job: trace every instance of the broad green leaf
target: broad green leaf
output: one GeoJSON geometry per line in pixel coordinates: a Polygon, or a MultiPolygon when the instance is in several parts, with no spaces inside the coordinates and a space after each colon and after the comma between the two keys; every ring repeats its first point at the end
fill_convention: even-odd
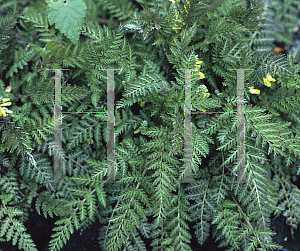
{"type": "Polygon", "coordinates": [[[48,1],[48,16],[49,22],[52,26],[55,22],[55,27],[75,44],[77,40],[78,42],[80,32],[79,30],[82,24],[84,17],[86,17],[86,10],[87,8],[85,4],[82,0],[66,0],[64,4],[64,0],[57,0],[57,2],[50,0],[52,1],[48,1]]]}

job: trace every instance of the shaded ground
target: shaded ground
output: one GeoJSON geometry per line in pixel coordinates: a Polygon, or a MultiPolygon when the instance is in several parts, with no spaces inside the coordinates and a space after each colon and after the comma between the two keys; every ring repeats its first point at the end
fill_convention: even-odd
{"type": "MultiPolygon", "coordinates": [[[[51,218],[46,219],[42,216],[38,215],[34,210],[30,216],[29,220],[25,224],[29,233],[36,244],[39,251],[48,251],[47,246],[49,242],[55,220],[51,218]]],[[[95,222],[90,228],[86,229],[80,235],[80,231],[76,231],[71,237],[66,246],[61,250],[66,251],[83,251],[88,250],[93,251],[100,250],[97,239],[99,230],[102,224],[95,222]]],[[[293,240],[289,226],[285,222],[286,217],[280,216],[276,220],[272,220],[271,229],[277,233],[273,239],[277,243],[283,246],[288,250],[293,251],[299,251],[298,247],[300,246],[300,240],[297,240],[297,236],[300,236],[300,228],[294,232],[295,240],[293,240]],[[287,241],[283,240],[287,237],[287,241]]],[[[195,236],[193,235],[191,242],[191,246],[192,250],[210,251],[212,250],[221,251],[226,249],[224,248],[217,248],[218,244],[211,238],[211,232],[210,236],[203,246],[199,245],[195,236]]],[[[0,243],[1,250],[6,251],[15,251],[19,250],[16,246],[12,246],[11,242],[0,243]]],[[[151,251],[150,242],[143,239],[147,246],[147,250],[151,251]]],[[[192,229],[193,224],[189,224],[190,229],[192,229]]]]}

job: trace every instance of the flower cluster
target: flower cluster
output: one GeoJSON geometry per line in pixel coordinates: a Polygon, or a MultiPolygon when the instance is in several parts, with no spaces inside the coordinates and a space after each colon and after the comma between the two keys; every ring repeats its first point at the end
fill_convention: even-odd
{"type": "Polygon", "coordinates": [[[268,75],[267,73],[266,78],[263,78],[264,84],[269,87],[271,86],[271,85],[270,81],[275,82],[276,80],[272,78],[272,77],[268,71],[268,75]]]}
{"type": "Polygon", "coordinates": [[[1,100],[0,109],[0,118],[1,116],[6,117],[6,113],[10,113],[10,114],[14,112],[9,110],[5,107],[3,106],[10,106],[11,104],[11,102],[7,102],[11,99],[7,98],[2,98],[4,99],[0,99],[1,100]]]}
{"type": "MultiPolygon", "coordinates": [[[[266,78],[263,78],[264,84],[268,87],[272,86],[271,85],[270,81],[274,82],[277,81],[273,78],[272,77],[269,72],[268,72],[266,76],[266,78]]],[[[260,90],[256,89],[252,89],[255,87],[247,87],[249,88],[249,92],[252,94],[259,94],[260,92],[260,90]]],[[[275,73],[278,74],[278,72],[275,73]]]]}
{"type": "MultiPolygon", "coordinates": [[[[198,60],[198,55],[195,56],[196,64],[197,65],[195,65],[197,69],[198,70],[194,70],[192,71],[196,71],[200,70],[201,66],[199,65],[203,62],[198,60]]],[[[203,73],[202,72],[198,72],[200,73],[196,74],[200,76],[199,79],[204,79],[205,77],[203,73]]]]}
{"type": "MultiPolygon", "coordinates": [[[[211,95],[208,92],[208,90],[206,86],[205,85],[201,85],[199,86],[197,91],[195,91],[195,97],[196,99],[200,97],[203,98],[208,97],[211,95]]],[[[199,79],[203,79],[205,78],[204,73],[203,73],[199,71],[201,67],[200,64],[203,62],[198,60],[198,55],[195,56],[196,65],[195,65],[197,69],[198,70],[191,70],[194,71],[198,71],[200,72],[196,75],[199,75],[199,79]]],[[[205,110],[201,110],[204,112],[205,112],[205,110]]]]}

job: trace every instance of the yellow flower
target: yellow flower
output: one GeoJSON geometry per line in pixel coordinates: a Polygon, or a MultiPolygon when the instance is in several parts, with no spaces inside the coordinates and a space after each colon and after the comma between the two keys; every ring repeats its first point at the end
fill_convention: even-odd
{"type": "MultiPolygon", "coordinates": [[[[198,55],[195,55],[195,57],[196,65],[195,65],[198,70],[202,67],[199,65],[203,62],[198,60],[198,55]]],[[[200,72],[196,75],[199,75],[200,76],[199,79],[204,79],[205,78],[204,73],[200,72]]],[[[196,70],[191,70],[194,71],[198,71],[196,70]]]]}
{"type": "Polygon", "coordinates": [[[3,97],[2,102],[7,102],[11,99],[9,98],[4,98],[3,97]]]}
{"type": "Polygon", "coordinates": [[[266,78],[263,78],[264,84],[269,87],[271,86],[271,85],[270,81],[275,82],[276,80],[272,78],[272,77],[269,73],[268,71],[268,75],[267,73],[266,78]]]}
{"type": "MultiPolygon", "coordinates": [[[[172,3],[176,3],[175,2],[175,0],[168,0],[172,3]]],[[[180,0],[176,0],[178,2],[180,2],[180,0]]]]}
{"type": "Polygon", "coordinates": [[[260,94],[260,90],[256,89],[253,89],[253,87],[247,87],[251,90],[248,91],[252,94],[260,94]]]}
{"type": "Polygon", "coordinates": [[[10,106],[11,104],[11,102],[7,102],[11,99],[7,98],[3,98],[2,100],[2,104],[0,104],[0,116],[6,117],[6,113],[10,113],[10,114],[14,112],[9,110],[5,107],[2,106],[10,106]]]}
{"type": "Polygon", "coordinates": [[[200,75],[200,78],[198,79],[204,79],[205,78],[204,73],[200,72],[196,75],[200,75]]]}

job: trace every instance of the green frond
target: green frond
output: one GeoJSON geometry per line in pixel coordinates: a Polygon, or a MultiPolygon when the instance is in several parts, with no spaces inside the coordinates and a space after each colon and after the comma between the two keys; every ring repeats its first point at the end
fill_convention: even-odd
{"type": "Polygon", "coordinates": [[[75,233],[74,232],[74,227],[77,231],[79,222],[77,217],[75,213],[73,213],[70,217],[64,218],[55,222],[55,225],[60,225],[58,226],[53,228],[53,231],[55,231],[55,233],[51,235],[51,239],[49,243],[49,250],[53,251],[57,250],[61,250],[70,238],[71,234],[75,233]]]}
{"type": "Polygon", "coordinates": [[[9,47],[13,37],[14,36],[12,32],[13,27],[15,26],[17,22],[16,19],[18,13],[17,12],[17,11],[15,4],[13,9],[12,7],[8,15],[5,15],[3,18],[1,15],[0,22],[0,42],[1,40],[0,47],[0,55],[1,53],[1,52],[9,47]]]}
{"type": "MultiPolygon", "coordinates": [[[[28,233],[26,233],[26,229],[24,225],[17,217],[23,215],[23,211],[13,207],[9,207],[4,205],[1,207],[0,212],[0,219],[2,223],[1,226],[0,237],[5,237],[6,242],[7,241],[11,241],[14,246],[18,243],[18,248],[20,249],[37,251],[37,250],[36,246],[28,233]]],[[[4,199],[2,202],[7,201],[12,199],[12,197],[4,199]]]]}

